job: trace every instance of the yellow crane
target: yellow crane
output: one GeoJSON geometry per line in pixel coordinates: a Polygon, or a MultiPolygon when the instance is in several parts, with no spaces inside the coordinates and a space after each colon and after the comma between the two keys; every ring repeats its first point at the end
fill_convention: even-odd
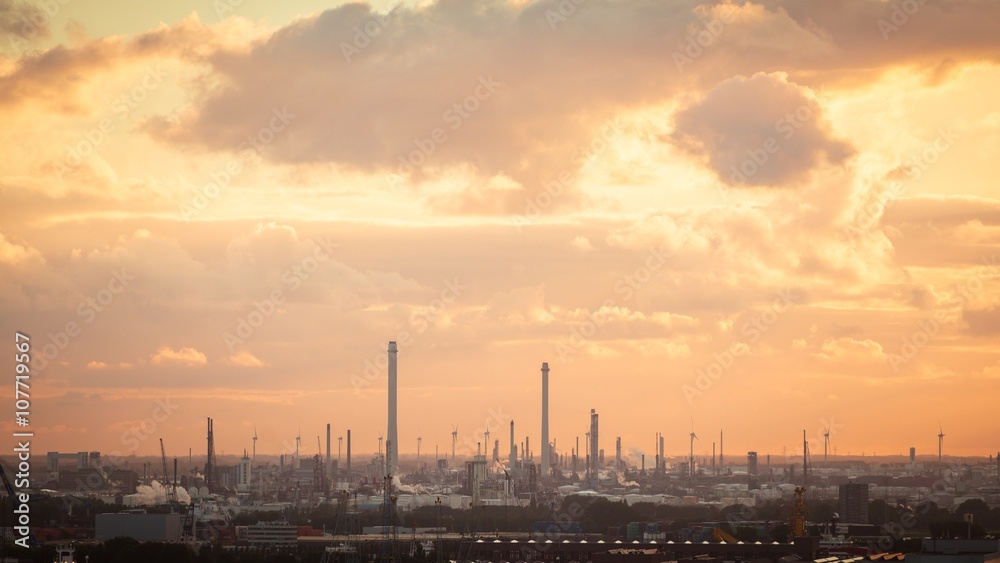
{"type": "Polygon", "coordinates": [[[737,543],[737,539],[727,533],[718,526],[712,528],[713,539],[718,542],[722,542],[734,544],[737,543]]]}
{"type": "Polygon", "coordinates": [[[808,512],[803,497],[806,490],[804,487],[797,487],[794,491],[794,502],[792,510],[792,514],[789,523],[791,537],[801,537],[806,535],[805,525],[807,513],[808,512]]]}

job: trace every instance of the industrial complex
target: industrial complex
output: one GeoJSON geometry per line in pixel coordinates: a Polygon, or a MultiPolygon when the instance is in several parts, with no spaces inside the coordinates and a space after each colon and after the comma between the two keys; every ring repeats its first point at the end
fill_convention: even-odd
{"type": "MultiPolygon", "coordinates": [[[[937,456],[918,459],[912,447],[908,459],[875,462],[831,455],[829,431],[824,434],[822,453],[811,451],[804,431],[801,451],[779,457],[753,451],[724,454],[722,430],[709,457],[695,455],[696,432],[691,427],[687,456],[666,457],[663,433],[654,433],[654,458],[623,458],[621,437],[602,437],[599,410],[591,407],[582,447],[579,436],[567,449],[549,437],[549,363],[540,364],[541,419],[539,456],[534,453],[530,434],[510,420],[506,437],[486,429],[471,456],[457,456],[458,428],[452,429],[452,451],[421,456],[401,458],[398,445],[398,416],[398,346],[387,343],[387,421],[374,455],[352,458],[351,430],[345,428],[334,453],[332,424],[327,424],[325,446],[318,435],[315,455],[305,454],[300,431],[292,453],[258,458],[256,428],[252,448],[228,459],[215,453],[215,420],[207,418],[204,453],[169,459],[160,439],[161,458],[138,463],[93,452],[49,452],[37,473],[47,475],[31,495],[52,505],[44,517],[35,517],[32,537],[38,546],[72,545],[78,551],[118,538],[185,545],[193,554],[205,549],[234,554],[278,554],[316,561],[414,560],[565,561],[772,561],[948,560],[948,551],[962,552],[965,562],[1000,558],[994,519],[1000,512],[1000,455],[972,463],[948,463],[942,453],[944,433],[940,431],[937,456]]],[[[12,500],[18,493],[10,484],[10,466],[3,476],[12,500]]]]}

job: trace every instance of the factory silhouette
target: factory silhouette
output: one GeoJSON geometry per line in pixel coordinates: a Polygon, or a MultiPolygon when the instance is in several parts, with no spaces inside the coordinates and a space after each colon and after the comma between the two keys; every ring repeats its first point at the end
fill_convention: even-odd
{"type": "Polygon", "coordinates": [[[1000,525],[1000,511],[987,507],[1000,501],[1000,456],[986,460],[945,460],[943,428],[939,427],[937,455],[918,457],[912,447],[907,458],[862,459],[837,455],[830,443],[836,427],[831,423],[813,440],[802,430],[802,450],[774,457],[754,451],[726,456],[722,430],[709,457],[695,455],[695,442],[700,440],[692,423],[686,456],[666,457],[664,434],[655,432],[653,457],[623,458],[621,437],[615,437],[613,457],[602,448],[599,413],[592,407],[582,447],[579,436],[565,452],[549,434],[549,363],[540,367],[541,455],[535,456],[529,433],[518,439],[515,422],[495,413],[495,421],[462,446],[475,446],[474,454],[459,453],[459,428],[453,425],[450,453],[436,451],[428,462],[418,435],[415,462],[401,464],[398,443],[398,345],[391,340],[386,348],[387,420],[374,455],[353,459],[351,430],[338,437],[335,457],[331,424],[326,425],[325,453],[317,435],[317,455],[304,455],[301,430],[286,454],[258,457],[256,427],[252,447],[232,464],[220,460],[215,450],[215,420],[207,418],[205,464],[197,463],[191,450],[185,464],[168,459],[162,438],[160,460],[143,462],[140,471],[131,460],[108,458],[99,452],[47,453],[45,486],[80,496],[95,512],[92,527],[37,528],[35,536],[47,542],[77,540],[79,547],[124,536],[144,542],[169,542],[239,553],[288,554],[327,561],[402,560],[591,560],[595,561],[738,560],[860,560],[901,556],[904,551],[931,559],[959,549],[983,555],[1000,546],[984,536],[989,526],[1000,525]],[[924,529],[941,540],[925,546],[917,533],[924,529]],[[509,430],[506,454],[502,454],[500,432],[504,423],[509,430]]]}

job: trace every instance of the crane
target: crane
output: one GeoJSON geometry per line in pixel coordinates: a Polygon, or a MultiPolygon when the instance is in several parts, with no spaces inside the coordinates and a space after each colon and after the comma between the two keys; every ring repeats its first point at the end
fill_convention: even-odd
{"type": "Polygon", "coordinates": [[[713,526],[712,531],[713,539],[717,542],[722,542],[734,544],[739,540],[727,533],[718,526],[713,526]]]}
{"type": "MultiPolygon", "coordinates": [[[[165,493],[167,501],[176,501],[176,482],[170,477],[164,443],[162,438],[160,438],[162,464],[164,475],[165,493]],[[170,483],[169,487],[165,486],[168,481],[170,483]]],[[[175,459],[175,477],[176,475],[176,457],[175,459]]]]}
{"type": "Polygon", "coordinates": [[[803,497],[806,491],[805,487],[796,487],[794,491],[794,500],[791,517],[789,522],[790,534],[790,539],[796,537],[801,537],[806,535],[805,523],[808,512],[803,497]]]}

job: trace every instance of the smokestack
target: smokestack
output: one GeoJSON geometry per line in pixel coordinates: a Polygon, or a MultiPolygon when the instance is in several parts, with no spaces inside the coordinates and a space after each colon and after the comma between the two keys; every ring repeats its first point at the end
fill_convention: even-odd
{"type": "Polygon", "coordinates": [[[514,467],[516,463],[517,451],[517,446],[515,442],[514,426],[514,422],[515,421],[511,420],[510,425],[510,442],[509,465],[510,469],[514,467]]]}
{"type": "Polygon", "coordinates": [[[591,408],[591,424],[589,452],[589,458],[590,462],[588,468],[588,472],[592,478],[596,479],[598,477],[599,459],[599,451],[598,430],[599,426],[598,415],[595,409],[591,408]]]}
{"type": "MultiPolygon", "coordinates": [[[[398,444],[397,435],[397,343],[391,340],[388,344],[388,420],[387,443],[391,443],[394,447],[398,444]]],[[[398,474],[398,446],[390,451],[387,461],[387,469],[390,474],[394,475],[398,474]]]]}
{"type": "Polygon", "coordinates": [[[661,433],[659,436],[659,454],[658,452],[659,460],[659,468],[661,472],[665,472],[666,462],[665,464],[664,449],[664,437],[661,433]]]}
{"type": "Polygon", "coordinates": [[[622,470],[621,449],[621,438],[620,436],[616,438],[616,464],[615,466],[617,470],[622,470]]]}
{"type": "Polygon", "coordinates": [[[346,445],[346,471],[348,479],[350,479],[351,471],[351,430],[347,428],[346,445]]]}
{"type": "Polygon", "coordinates": [[[206,486],[211,492],[215,484],[213,476],[214,476],[216,469],[215,465],[214,442],[214,436],[213,419],[208,417],[207,422],[207,457],[205,475],[206,486]]]}
{"type": "Polygon", "coordinates": [[[329,473],[331,466],[331,425],[329,422],[326,426],[326,469],[329,473]]]}
{"type": "Polygon", "coordinates": [[[719,464],[721,470],[724,464],[723,447],[723,432],[720,428],[719,454],[719,464]]]}
{"type": "Polygon", "coordinates": [[[579,443],[579,436],[576,436],[576,440],[575,444],[573,464],[573,471],[576,472],[577,470],[577,464],[578,460],[581,456],[580,448],[579,443]]]}
{"type": "Polygon", "coordinates": [[[541,433],[542,449],[541,454],[542,458],[541,463],[541,471],[543,478],[548,479],[550,472],[550,466],[551,454],[549,446],[550,442],[549,437],[549,420],[548,397],[548,389],[549,367],[547,362],[543,362],[541,369],[542,375],[542,426],[541,433]]]}

